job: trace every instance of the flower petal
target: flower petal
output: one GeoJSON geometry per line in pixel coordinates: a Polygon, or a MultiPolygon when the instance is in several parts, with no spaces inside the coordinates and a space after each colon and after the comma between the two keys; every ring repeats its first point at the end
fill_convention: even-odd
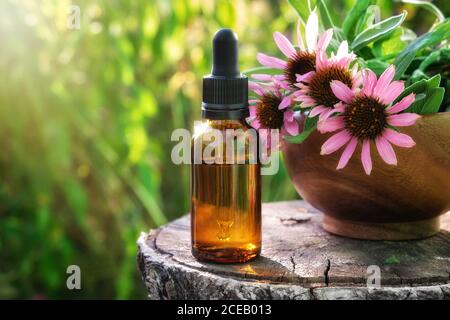
{"type": "Polygon", "coordinates": [[[313,51],[316,49],[318,33],[319,31],[319,23],[317,14],[313,11],[312,11],[307,21],[306,28],[306,39],[307,49],[311,51],[313,51]]]}
{"type": "Polygon", "coordinates": [[[283,98],[278,107],[279,110],[285,109],[285,108],[289,107],[292,102],[292,100],[290,96],[287,96],[283,98]]]}
{"type": "Polygon", "coordinates": [[[377,78],[375,74],[372,70],[368,69],[366,69],[365,71],[364,69],[363,80],[363,88],[362,93],[367,96],[369,96],[369,97],[373,95],[373,90],[377,82],[377,78]]]}
{"type": "Polygon", "coordinates": [[[273,80],[273,76],[272,76],[268,74],[254,74],[250,75],[250,77],[256,80],[263,81],[271,81],[273,80]]]}
{"type": "Polygon", "coordinates": [[[257,107],[253,105],[249,106],[249,115],[252,117],[256,116],[256,109],[257,107]]]}
{"type": "Polygon", "coordinates": [[[315,72],[316,71],[311,71],[301,75],[300,74],[296,74],[296,80],[297,82],[301,82],[308,83],[313,76],[314,76],[315,72]]]}
{"type": "Polygon", "coordinates": [[[260,84],[255,82],[249,81],[248,84],[248,88],[252,91],[259,95],[259,96],[263,96],[264,94],[264,89],[260,84]]]}
{"type": "MultiPolygon", "coordinates": [[[[316,71],[324,69],[329,63],[327,59],[326,54],[324,51],[320,51],[316,52],[316,71]]],[[[331,65],[331,62],[330,63],[331,65]]]]}
{"type": "Polygon", "coordinates": [[[325,155],[330,154],[338,150],[352,138],[350,134],[347,130],[343,130],[338,133],[335,134],[325,141],[321,148],[321,155],[325,155]]]}
{"type": "Polygon", "coordinates": [[[353,99],[354,94],[352,90],[346,85],[340,81],[338,80],[335,80],[331,81],[330,86],[335,96],[346,103],[350,103],[353,99]]]}
{"type": "Polygon", "coordinates": [[[284,125],[285,130],[290,134],[290,135],[295,136],[299,134],[299,126],[297,122],[293,121],[291,122],[286,122],[284,125]]]}
{"type": "Polygon", "coordinates": [[[386,110],[388,114],[392,114],[399,113],[408,108],[413,102],[415,98],[415,94],[413,93],[412,93],[407,96],[403,98],[398,102],[386,110]]]}
{"type": "Polygon", "coordinates": [[[343,129],[345,125],[343,117],[336,117],[334,118],[329,118],[328,120],[324,121],[319,121],[317,127],[318,131],[321,133],[333,132],[340,129],[343,129]]]}
{"type": "Polygon", "coordinates": [[[388,116],[387,119],[388,124],[392,125],[393,126],[410,126],[414,124],[421,116],[417,114],[413,113],[404,113],[400,114],[396,114],[388,116]]]}
{"type": "Polygon", "coordinates": [[[343,41],[339,46],[338,50],[336,54],[336,59],[339,60],[343,58],[344,57],[349,54],[348,49],[348,43],[347,41],[343,41]]]}
{"type": "Polygon", "coordinates": [[[335,109],[331,108],[327,108],[327,110],[323,112],[319,115],[319,121],[325,121],[329,119],[333,114],[337,112],[335,109]]]}
{"type": "Polygon", "coordinates": [[[337,167],[336,169],[338,170],[344,168],[348,163],[356,148],[358,141],[359,140],[355,137],[353,137],[347,145],[342,154],[337,167]]]}
{"type": "Polygon", "coordinates": [[[295,112],[292,110],[291,109],[287,109],[284,113],[283,118],[284,116],[284,121],[294,121],[295,112]]]}
{"type": "Polygon", "coordinates": [[[286,57],[289,58],[296,54],[296,51],[291,43],[284,35],[279,32],[275,32],[273,36],[276,43],[279,48],[286,57]]]}
{"type": "Polygon", "coordinates": [[[382,74],[378,80],[375,86],[373,91],[373,95],[376,97],[382,98],[381,96],[393,79],[395,74],[395,67],[394,65],[390,65],[382,74]]]}
{"type": "Polygon", "coordinates": [[[363,166],[364,169],[367,175],[370,175],[372,170],[371,150],[370,147],[370,140],[366,140],[363,142],[361,154],[361,159],[363,166]]]}
{"type": "Polygon", "coordinates": [[[323,106],[318,106],[314,108],[310,111],[309,116],[310,118],[311,116],[311,118],[316,116],[326,111],[327,111],[328,108],[327,108],[323,106]]]}
{"type": "Polygon", "coordinates": [[[299,132],[299,126],[297,122],[294,118],[294,113],[292,113],[292,120],[291,117],[288,113],[287,115],[288,112],[285,112],[284,119],[284,127],[287,132],[291,135],[297,135],[299,132]]]}
{"type": "Polygon", "coordinates": [[[279,80],[275,78],[274,81],[275,86],[279,86],[278,87],[286,90],[290,90],[291,88],[290,84],[289,84],[283,80],[279,80]]]}
{"type": "Polygon", "coordinates": [[[395,81],[388,85],[385,92],[381,93],[381,102],[382,102],[387,105],[393,102],[400,94],[404,89],[404,83],[401,81],[395,81]]]}
{"type": "Polygon", "coordinates": [[[287,76],[283,75],[277,74],[279,75],[273,75],[271,76],[275,79],[273,80],[282,81],[286,81],[286,77],[287,76]]]}
{"type": "Polygon", "coordinates": [[[325,51],[329,44],[332,38],[333,34],[333,29],[331,28],[327,30],[320,36],[320,37],[318,41],[316,50],[323,50],[325,51]]]}
{"type": "Polygon", "coordinates": [[[355,72],[355,74],[353,76],[353,85],[351,89],[354,90],[356,90],[360,88],[363,83],[363,78],[361,72],[355,72]]]}
{"type": "Polygon", "coordinates": [[[261,125],[258,119],[256,118],[255,118],[250,122],[252,123],[250,123],[253,128],[256,129],[260,129],[261,127],[261,125]]]}
{"type": "Polygon", "coordinates": [[[300,50],[304,51],[306,49],[303,40],[301,30],[302,23],[303,23],[301,19],[298,19],[297,26],[297,37],[298,45],[300,49],[300,50]]]}
{"type": "Polygon", "coordinates": [[[410,148],[414,146],[416,144],[413,139],[409,136],[393,130],[389,128],[384,129],[383,137],[385,138],[391,143],[397,146],[406,148],[410,148]]]}
{"type": "Polygon", "coordinates": [[[394,151],[391,144],[383,136],[379,136],[375,141],[378,152],[382,159],[388,164],[393,165],[397,165],[397,159],[394,151]]]}
{"type": "Polygon", "coordinates": [[[339,102],[334,105],[334,109],[336,112],[343,113],[345,110],[345,104],[341,102],[339,102]]]}
{"type": "Polygon", "coordinates": [[[260,63],[265,66],[279,69],[283,69],[286,67],[287,63],[284,61],[278,58],[269,56],[262,53],[258,53],[257,55],[257,59],[259,62],[260,63]]]}

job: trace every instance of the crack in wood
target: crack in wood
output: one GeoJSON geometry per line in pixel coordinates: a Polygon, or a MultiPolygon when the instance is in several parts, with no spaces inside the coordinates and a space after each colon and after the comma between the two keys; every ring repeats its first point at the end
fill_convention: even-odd
{"type": "Polygon", "coordinates": [[[289,226],[291,226],[303,223],[309,222],[311,218],[310,217],[302,218],[295,218],[292,217],[288,218],[280,218],[280,222],[284,225],[289,226]]]}
{"type": "Polygon", "coordinates": [[[331,260],[329,259],[327,259],[327,265],[325,271],[324,270],[325,284],[327,286],[329,286],[329,272],[331,268],[331,260]]]}
{"type": "Polygon", "coordinates": [[[292,272],[295,272],[296,266],[296,265],[295,261],[294,256],[290,256],[290,260],[292,265],[292,272]]]}

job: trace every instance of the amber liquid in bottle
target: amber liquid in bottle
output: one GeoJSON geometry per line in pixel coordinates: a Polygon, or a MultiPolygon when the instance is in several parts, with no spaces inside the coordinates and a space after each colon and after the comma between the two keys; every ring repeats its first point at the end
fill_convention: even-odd
{"type": "MultiPolygon", "coordinates": [[[[246,148],[238,152],[237,157],[245,160],[243,164],[229,164],[225,163],[219,164],[207,164],[203,162],[198,164],[192,164],[191,177],[192,206],[191,211],[192,253],[199,260],[225,263],[246,262],[258,256],[261,249],[261,187],[260,164],[250,161],[249,153],[251,148],[246,148]]],[[[203,134],[210,129],[217,129],[223,132],[227,129],[241,129],[245,131],[250,129],[244,120],[208,120],[201,133],[196,133],[193,139],[193,148],[196,143],[203,148],[205,144],[201,142],[203,134]]]]}

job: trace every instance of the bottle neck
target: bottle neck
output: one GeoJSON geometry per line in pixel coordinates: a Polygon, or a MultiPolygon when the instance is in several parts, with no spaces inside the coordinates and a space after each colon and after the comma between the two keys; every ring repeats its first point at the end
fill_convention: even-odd
{"type": "Polygon", "coordinates": [[[224,129],[238,129],[244,127],[248,127],[248,125],[244,117],[240,119],[206,119],[208,126],[212,127],[213,128],[221,130],[224,129]]]}
{"type": "Polygon", "coordinates": [[[249,115],[249,111],[248,107],[243,104],[238,104],[235,106],[228,105],[224,106],[220,104],[210,104],[203,102],[202,105],[202,116],[204,119],[219,120],[238,120],[247,118],[249,115]]]}

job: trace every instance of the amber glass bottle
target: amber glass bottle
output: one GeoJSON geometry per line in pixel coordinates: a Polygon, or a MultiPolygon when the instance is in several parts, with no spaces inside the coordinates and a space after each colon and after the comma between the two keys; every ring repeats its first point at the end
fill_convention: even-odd
{"type": "Polygon", "coordinates": [[[248,115],[248,79],[240,74],[237,60],[237,37],[230,29],[222,29],[217,32],[213,41],[213,67],[212,74],[204,78],[202,113],[204,122],[196,128],[192,142],[191,190],[192,196],[191,219],[192,243],[192,253],[198,260],[226,263],[245,262],[259,255],[261,248],[261,182],[257,148],[258,139],[255,131],[249,127],[245,120],[248,115]],[[213,152],[205,153],[206,148],[211,148],[211,141],[215,141],[213,152]],[[210,138],[215,133],[216,139],[210,138]]]}
{"type": "MultiPolygon", "coordinates": [[[[227,164],[226,148],[230,146],[223,146],[223,163],[206,164],[204,158],[202,163],[192,165],[191,178],[192,201],[191,220],[192,242],[192,252],[196,259],[227,263],[247,261],[255,257],[260,253],[261,245],[261,191],[260,165],[252,160],[251,148],[236,149],[239,154],[235,155],[234,161],[238,160],[239,164],[227,164]]],[[[227,129],[239,129],[244,132],[242,136],[247,142],[254,143],[254,136],[247,134],[248,126],[243,120],[209,120],[195,135],[193,139],[193,148],[207,145],[203,139],[210,129],[219,130],[224,136],[227,129]]]]}

